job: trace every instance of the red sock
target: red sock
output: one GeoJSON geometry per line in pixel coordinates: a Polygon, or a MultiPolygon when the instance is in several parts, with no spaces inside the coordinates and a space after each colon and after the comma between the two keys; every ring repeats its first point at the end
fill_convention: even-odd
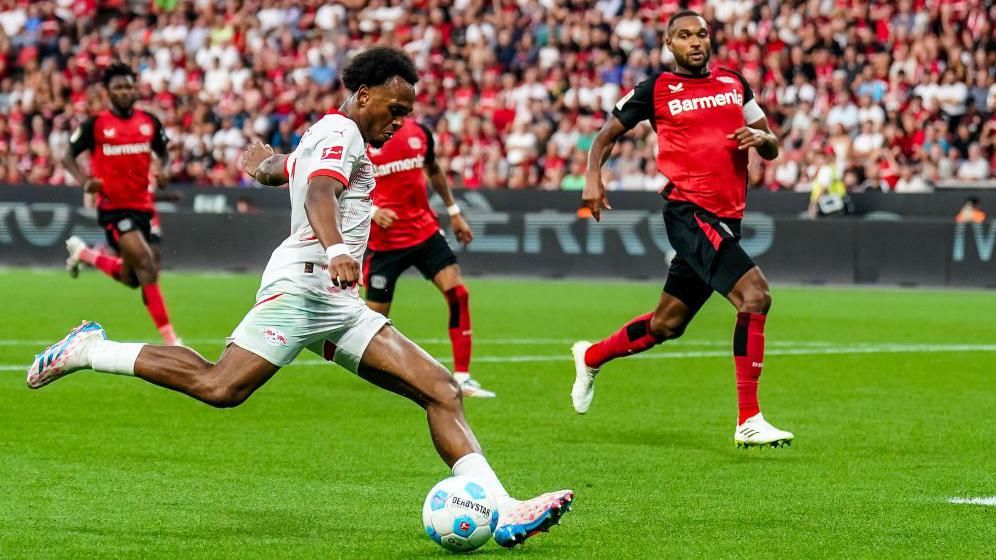
{"type": "Polygon", "coordinates": [[[449,335],[451,340],[454,363],[453,372],[458,373],[468,373],[470,364],[472,344],[472,336],[469,306],[469,292],[463,285],[459,285],[443,293],[449,305],[449,335]]]}
{"type": "Polygon", "coordinates": [[[733,345],[739,413],[738,425],[760,412],[758,401],[758,382],[763,366],[764,344],[764,327],[766,318],[764,314],[740,312],[737,316],[733,345]]]}
{"type": "Polygon", "coordinates": [[[615,358],[641,352],[663,342],[652,334],[649,323],[653,313],[651,312],[633,319],[616,332],[603,340],[591,346],[585,354],[585,362],[589,367],[598,368],[607,362],[615,358]]]}
{"type": "Polygon", "coordinates": [[[119,281],[122,268],[122,259],[119,257],[108,255],[88,247],[83,249],[80,255],[80,260],[96,268],[112,278],[119,281]]]}
{"type": "MultiPolygon", "coordinates": [[[[156,327],[163,333],[165,327],[169,327],[170,323],[164,300],[158,284],[149,284],[142,286],[143,301],[156,327]]],[[[171,327],[166,331],[172,333],[171,327]]],[[[172,342],[167,340],[167,344],[172,342]]]]}

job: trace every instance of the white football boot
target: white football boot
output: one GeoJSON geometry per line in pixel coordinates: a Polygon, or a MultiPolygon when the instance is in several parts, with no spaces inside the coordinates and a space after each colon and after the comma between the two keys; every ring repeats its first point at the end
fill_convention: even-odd
{"type": "Polygon", "coordinates": [[[28,370],[26,382],[28,387],[32,389],[38,389],[64,376],[79,370],[91,368],[88,355],[90,346],[93,342],[107,339],[106,333],[101,325],[95,322],[83,321],[81,325],[73,329],[60,341],[50,346],[35,356],[35,360],[28,370]]]}
{"type": "Polygon", "coordinates": [[[518,502],[500,512],[500,518],[494,534],[495,542],[504,547],[513,547],[523,543],[531,537],[541,532],[547,532],[553,526],[558,524],[561,517],[570,511],[574,495],[572,490],[562,490],[544,494],[529,500],[518,502]]]}
{"type": "Polygon", "coordinates": [[[497,396],[494,392],[484,389],[478,381],[473,378],[468,374],[454,374],[454,377],[460,385],[464,397],[485,398],[494,398],[497,396]]]}
{"type": "Polygon", "coordinates": [[[70,277],[74,279],[78,277],[80,270],[80,256],[82,252],[86,247],[85,241],[76,236],[72,236],[65,241],[66,248],[68,255],[66,262],[66,269],[70,277]]]}
{"type": "Polygon", "coordinates": [[[793,433],[775,428],[763,418],[760,412],[746,420],[736,428],[734,438],[737,447],[745,449],[753,447],[770,447],[774,448],[790,446],[794,437],[793,433]]]}
{"type": "Polygon", "coordinates": [[[579,341],[574,344],[571,349],[574,361],[576,375],[571,394],[574,409],[579,414],[585,414],[590,407],[594,394],[594,380],[600,369],[588,367],[585,362],[585,352],[593,345],[589,342],[585,341],[579,341]]]}

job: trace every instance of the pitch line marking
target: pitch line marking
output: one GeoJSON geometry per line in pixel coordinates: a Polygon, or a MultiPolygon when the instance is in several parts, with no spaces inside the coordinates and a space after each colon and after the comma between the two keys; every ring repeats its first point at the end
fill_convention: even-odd
{"type": "MultiPolygon", "coordinates": [[[[932,344],[922,345],[899,343],[870,346],[824,347],[804,348],[774,348],[766,350],[766,356],[846,355],[851,354],[898,353],[988,352],[996,352],[996,345],[950,344],[932,344]]],[[[558,362],[570,363],[570,354],[566,353],[546,355],[479,356],[472,358],[475,363],[525,363],[558,362]]],[[[625,360],[659,360],[705,358],[718,357],[727,358],[731,355],[729,350],[701,351],[670,352],[664,351],[627,356],[625,360]]],[[[329,364],[326,360],[305,359],[296,361],[291,365],[300,366],[315,366],[329,364]]],[[[0,364],[0,371],[25,371],[30,363],[23,364],[0,364]]],[[[447,363],[452,360],[436,358],[442,363],[447,363]]]]}
{"type": "Polygon", "coordinates": [[[990,496],[988,497],[975,497],[969,498],[955,497],[949,498],[948,502],[952,504],[963,504],[987,506],[996,506],[996,496],[990,496]]]}

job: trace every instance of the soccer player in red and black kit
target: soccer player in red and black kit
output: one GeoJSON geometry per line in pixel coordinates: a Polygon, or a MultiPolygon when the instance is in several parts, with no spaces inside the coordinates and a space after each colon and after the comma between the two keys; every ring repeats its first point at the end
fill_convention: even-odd
{"type": "Polygon", "coordinates": [[[373,193],[373,223],[363,267],[367,306],[388,317],[397,280],[404,271],[413,266],[440,290],[449,305],[449,330],[454,362],[454,376],[465,396],[491,398],[496,394],[483,388],[469,373],[472,343],[469,293],[463,282],[457,259],[442,233],[438,219],[429,204],[426,179],[445,204],[455,236],[464,246],[472,241],[473,235],[451,193],[444,173],[436,161],[433,136],[430,129],[408,117],[402,126],[382,148],[368,148],[368,155],[373,165],[377,185],[373,193]]]}
{"type": "Polygon", "coordinates": [[[758,408],[757,389],[763,363],[765,318],[772,303],[766,278],[740,245],[741,223],[745,206],[748,152],[752,147],[767,161],[778,156],[778,143],[746,80],[737,72],[724,68],[708,69],[712,49],[706,20],[694,11],[677,12],[668,22],[666,43],[675,57],[676,71],[654,74],[621,99],[590,149],[583,201],[597,221],[603,209],[610,209],[600,171],[618,138],[643,120],[649,120],[658,136],[658,170],[668,179],[662,194],[667,200],[663,216],[670,243],[676,252],[657,309],[633,319],[615,333],[598,343],[578,342],[572,348],[577,373],[571,396],[577,413],[586,413],[592,401],[596,373],[609,360],[646,350],[669,339],[678,338],[714,290],[725,296],[738,310],[733,339],[739,418],[733,439],[738,447],[768,446],[777,447],[789,444],[794,436],[767,423],[758,408]]]}
{"type": "Polygon", "coordinates": [[[116,61],[105,70],[103,81],[109,95],[110,107],[85,121],[71,135],[69,149],[63,164],[88,193],[95,193],[99,224],[104,228],[108,244],[121,256],[110,255],[89,247],[75,235],[66,241],[68,253],[67,266],[71,276],[77,277],[80,262],[87,263],[114,279],[130,287],[141,288],[144,304],[166,344],[180,344],[171,324],[158,282],[159,266],[159,237],[152,190],[152,154],[160,159],[155,181],[160,186],[165,183],[164,171],[167,167],[167,138],[160,122],[150,114],[134,108],[137,98],[136,75],[131,67],[116,61]],[[87,150],[91,153],[89,175],[82,170],[75,158],[87,150]]]}

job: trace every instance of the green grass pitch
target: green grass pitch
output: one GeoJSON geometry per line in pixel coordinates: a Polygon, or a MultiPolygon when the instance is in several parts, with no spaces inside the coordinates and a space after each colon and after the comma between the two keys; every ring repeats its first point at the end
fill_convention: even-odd
{"type": "MultiPolygon", "coordinates": [[[[513,494],[524,497],[567,486],[577,490],[575,508],[559,527],[510,552],[491,543],[474,555],[513,558],[992,558],[996,545],[996,508],[948,503],[949,498],[996,496],[996,367],[996,296],[991,292],[776,287],[767,331],[768,351],[760,397],[768,420],[798,436],[792,448],[742,451],[734,448],[735,394],[730,350],[734,313],[724,301],[713,299],[682,339],[604,368],[590,414],[575,416],[568,395],[573,376],[568,341],[603,336],[655,303],[660,286],[650,283],[470,280],[476,345],[474,373],[499,398],[466,401],[467,414],[491,462],[513,494]]],[[[45,341],[55,341],[83,318],[99,320],[117,340],[157,340],[138,295],[91,271],[75,282],[54,271],[0,270],[0,291],[4,296],[0,326],[0,558],[441,558],[449,555],[423,535],[420,508],[426,491],[450,472],[433,452],[422,412],[414,405],[304,354],[241,407],[221,411],[131,378],[79,373],[39,391],[25,389],[23,370],[45,341]]],[[[209,359],[217,357],[227,336],[253,302],[258,276],[165,273],[162,285],[178,332],[209,359]]],[[[444,302],[427,282],[407,278],[400,286],[393,317],[398,327],[440,359],[449,359],[444,302]]]]}

